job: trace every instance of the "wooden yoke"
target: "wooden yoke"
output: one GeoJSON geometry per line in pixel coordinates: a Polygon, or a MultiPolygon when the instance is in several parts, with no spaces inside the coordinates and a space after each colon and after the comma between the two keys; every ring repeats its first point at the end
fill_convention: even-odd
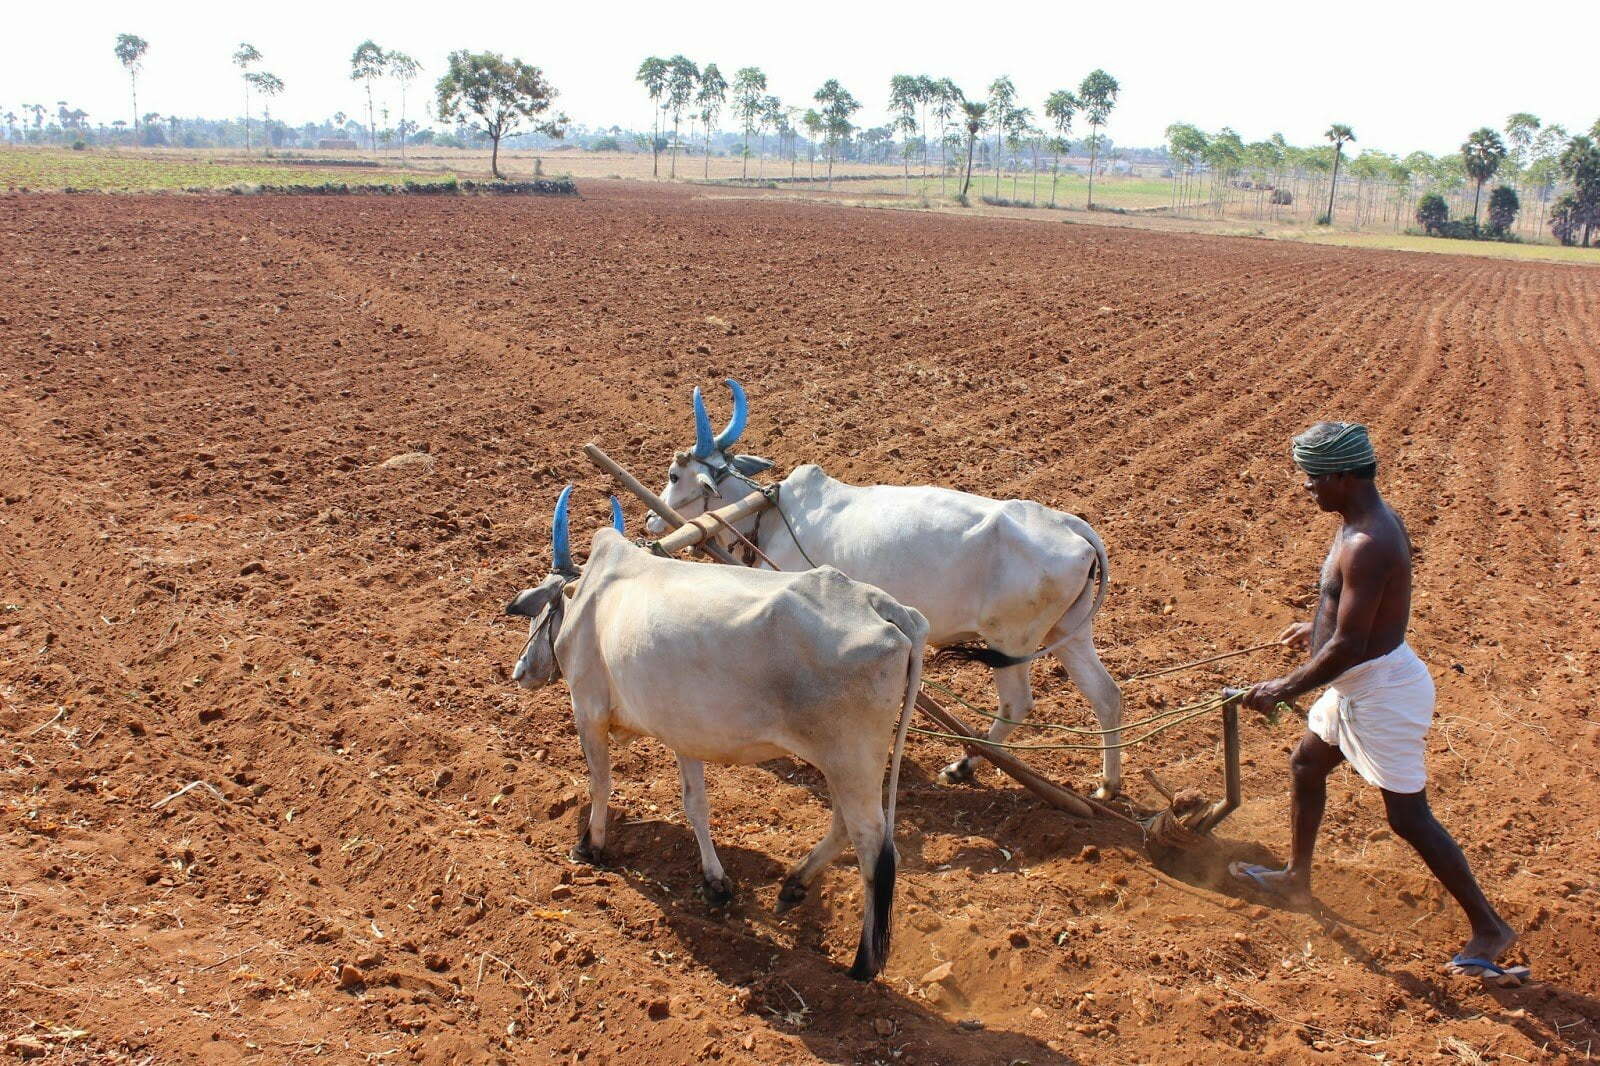
{"type": "Polygon", "coordinates": [[[731,526],[749,516],[772,506],[772,501],[761,492],[753,492],[736,502],[706,513],[687,521],[658,541],[657,545],[663,553],[670,555],[689,547],[699,545],[724,531],[724,525],[731,526]]]}

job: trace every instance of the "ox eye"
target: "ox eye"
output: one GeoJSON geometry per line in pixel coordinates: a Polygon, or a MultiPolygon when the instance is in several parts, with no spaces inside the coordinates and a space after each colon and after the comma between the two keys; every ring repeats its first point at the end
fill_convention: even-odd
{"type": "Polygon", "coordinates": [[[676,473],[669,473],[669,483],[676,484],[679,480],[679,475],[676,473]]]}

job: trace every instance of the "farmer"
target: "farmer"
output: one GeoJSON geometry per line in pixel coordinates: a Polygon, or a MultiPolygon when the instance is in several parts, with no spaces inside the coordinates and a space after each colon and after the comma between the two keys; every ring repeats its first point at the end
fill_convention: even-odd
{"type": "Polygon", "coordinates": [[[1326,799],[1326,778],[1343,761],[1382,792],[1390,828],[1412,846],[1466,913],[1473,935],[1445,968],[1447,973],[1519,983],[1527,968],[1502,968],[1497,962],[1518,937],[1485,898],[1460,847],[1434,817],[1427,802],[1424,739],[1434,714],[1435,690],[1429,671],[1406,642],[1412,583],[1410,542],[1402,521],[1382,498],[1375,483],[1376,457],[1365,425],[1321,421],[1293,439],[1292,458],[1306,476],[1304,485],[1322,511],[1336,513],[1343,519],[1321,571],[1319,604],[1313,621],[1292,623],[1278,638],[1286,645],[1311,651],[1311,659],[1287,676],[1257,684],[1244,697],[1244,706],[1265,714],[1322,686],[1329,686],[1308,712],[1308,728],[1292,755],[1291,859],[1283,870],[1242,863],[1230,865],[1232,877],[1263,892],[1300,904],[1309,901],[1313,850],[1326,799]]]}

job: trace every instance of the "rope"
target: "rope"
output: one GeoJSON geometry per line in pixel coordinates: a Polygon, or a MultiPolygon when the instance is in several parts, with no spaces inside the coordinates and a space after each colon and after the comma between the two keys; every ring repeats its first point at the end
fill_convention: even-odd
{"type": "Polygon", "coordinates": [[[964,744],[981,744],[1009,750],[1074,750],[1097,751],[1114,750],[1135,746],[1179,725],[1206,715],[1243,695],[1242,691],[1231,696],[1217,696],[1208,701],[1182,709],[1193,712],[1157,727],[1138,737],[1115,744],[1017,744],[971,737],[917,727],[909,727],[910,731],[927,736],[958,741],[964,744]]]}
{"type": "Polygon", "coordinates": [[[782,520],[797,549],[812,569],[819,567],[805,550],[788,518],[779,503],[779,485],[763,486],[729,466],[725,468],[724,476],[731,476],[766,496],[771,502],[772,508],[782,520]]]}
{"type": "Polygon", "coordinates": [[[781,570],[757,545],[731,525],[726,519],[712,511],[708,511],[707,515],[712,518],[765,563],[774,571],[781,570]]]}
{"type": "Polygon", "coordinates": [[[1132,729],[1137,729],[1189,711],[1204,704],[1196,704],[1170,709],[1141,720],[1125,723],[1110,729],[1089,729],[1046,722],[1024,722],[989,713],[971,704],[953,690],[937,682],[923,678],[923,685],[945,694],[975,715],[989,720],[1010,722],[1018,726],[1090,736],[1100,736],[1132,729]]]}
{"type": "Polygon", "coordinates": [[[1280,641],[1273,640],[1250,647],[1220,654],[1195,661],[1157,670],[1137,674],[1124,679],[1124,684],[1177,672],[1270,648],[1280,646],[1280,641]]]}

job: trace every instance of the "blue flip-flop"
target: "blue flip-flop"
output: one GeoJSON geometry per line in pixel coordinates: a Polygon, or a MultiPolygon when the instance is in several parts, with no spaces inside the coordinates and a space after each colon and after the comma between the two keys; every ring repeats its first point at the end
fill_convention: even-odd
{"type": "Polygon", "coordinates": [[[1258,864],[1235,862],[1228,865],[1229,874],[1238,882],[1252,885],[1261,892],[1278,899],[1287,901],[1290,897],[1274,883],[1267,880],[1261,875],[1280,872],[1258,864]]]}
{"type": "Polygon", "coordinates": [[[1479,957],[1468,956],[1458,953],[1450,961],[1446,969],[1453,976],[1481,978],[1484,982],[1507,988],[1519,987],[1530,979],[1531,973],[1530,967],[1522,965],[1503,967],[1491,960],[1479,957]]]}

